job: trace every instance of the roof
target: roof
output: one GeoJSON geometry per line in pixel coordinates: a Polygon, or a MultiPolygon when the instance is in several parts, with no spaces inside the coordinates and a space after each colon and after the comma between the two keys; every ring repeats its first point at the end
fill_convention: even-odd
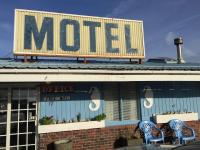
{"type": "Polygon", "coordinates": [[[22,60],[6,59],[0,59],[0,69],[67,69],[74,70],[72,69],[99,70],[148,70],[170,70],[191,71],[200,71],[200,63],[187,63],[183,64],[169,63],[164,63],[146,62],[142,64],[134,64],[129,62],[113,61],[93,61],[89,63],[84,64],[83,62],[72,61],[68,60],[38,60],[34,62],[22,62],[22,60]]]}

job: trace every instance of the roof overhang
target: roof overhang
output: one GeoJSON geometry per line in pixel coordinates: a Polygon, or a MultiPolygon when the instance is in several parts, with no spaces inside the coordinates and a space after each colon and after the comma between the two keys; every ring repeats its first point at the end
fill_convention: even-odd
{"type": "Polygon", "coordinates": [[[120,82],[141,81],[200,81],[200,71],[190,71],[162,70],[132,70],[128,71],[128,70],[124,71],[108,70],[88,70],[82,69],[84,70],[74,69],[76,70],[68,69],[0,69],[0,82],[55,82],[120,82]]]}

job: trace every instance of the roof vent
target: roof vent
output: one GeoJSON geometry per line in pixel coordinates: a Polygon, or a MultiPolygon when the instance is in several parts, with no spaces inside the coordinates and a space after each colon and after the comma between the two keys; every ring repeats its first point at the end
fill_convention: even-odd
{"type": "Polygon", "coordinates": [[[177,62],[178,64],[185,63],[184,59],[183,61],[182,52],[182,46],[181,45],[183,44],[183,40],[182,37],[179,37],[174,39],[174,43],[177,47],[177,62]]]}

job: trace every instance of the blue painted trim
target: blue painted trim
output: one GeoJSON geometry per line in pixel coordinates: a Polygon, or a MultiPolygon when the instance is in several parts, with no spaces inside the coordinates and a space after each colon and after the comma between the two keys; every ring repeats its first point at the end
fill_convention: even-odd
{"type": "Polygon", "coordinates": [[[137,124],[141,121],[139,120],[129,120],[117,121],[105,120],[105,127],[114,126],[119,126],[128,125],[137,124]]]}

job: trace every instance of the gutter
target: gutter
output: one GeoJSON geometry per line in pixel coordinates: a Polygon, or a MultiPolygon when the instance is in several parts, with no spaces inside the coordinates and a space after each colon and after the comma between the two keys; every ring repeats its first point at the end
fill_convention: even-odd
{"type": "Polygon", "coordinates": [[[76,69],[73,70],[69,69],[0,69],[0,74],[96,74],[113,75],[130,75],[139,74],[144,75],[151,74],[151,75],[155,74],[160,75],[164,74],[169,75],[200,75],[200,71],[192,71],[168,70],[162,70],[158,71],[152,70],[130,70],[126,71],[106,70],[96,70],[76,69]]]}

